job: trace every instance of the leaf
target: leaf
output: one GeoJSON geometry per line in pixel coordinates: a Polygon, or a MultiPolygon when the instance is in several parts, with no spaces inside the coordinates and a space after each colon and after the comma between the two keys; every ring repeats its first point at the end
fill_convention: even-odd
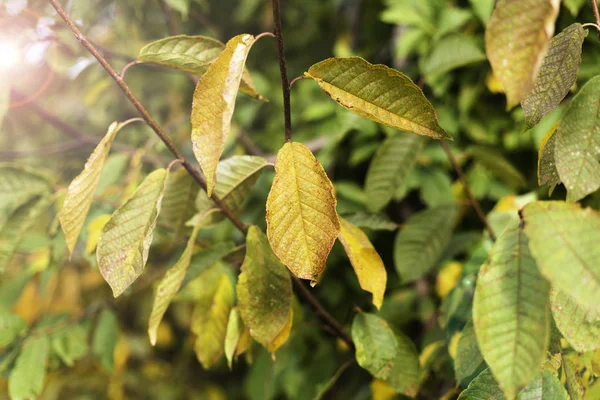
{"type": "Polygon", "coordinates": [[[316,81],[323,90],[334,100],[343,107],[348,109],[359,115],[393,128],[438,139],[453,139],[439,125],[434,108],[424,95],[421,89],[416,86],[409,77],[398,71],[383,65],[374,65],[359,57],[349,57],[347,58],[331,58],[312,65],[305,76],[316,81]]]}
{"type": "Polygon", "coordinates": [[[88,233],[86,245],[86,253],[91,255],[96,249],[102,230],[111,217],[111,214],[102,214],[92,220],[88,225],[88,233]]]}
{"type": "Polygon", "coordinates": [[[475,63],[485,60],[486,56],[475,39],[469,36],[461,34],[453,34],[442,39],[435,44],[428,56],[424,61],[422,67],[423,74],[428,75],[438,75],[475,63]]]}
{"type": "Polygon", "coordinates": [[[192,258],[189,266],[187,269],[186,275],[181,285],[181,288],[185,287],[188,283],[197,277],[207,268],[215,264],[233,250],[236,245],[232,242],[224,242],[220,243],[217,243],[207,248],[199,250],[192,258]]]}
{"type": "Polygon", "coordinates": [[[400,333],[394,332],[387,322],[374,314],[360,313],[354,317],[352,328],[352,337],[356,347],[356,359],[359,365],[368,371],[376,378],[384,380],[398,391],[408,396],[412,397],[417,394],[418,390],[420,371],[418,354],[414,345],[410,340],[400,333]]]}
{"type": "Polygon", "coordinates": [[[469,146],[466,151],[475,159],[482,164],[501,180],[508,185],[515,189],[524,188],[527,184],[527,182],[523,175],[499,153],[489,148],[482,146],[469,146]]]}
{"type": "MultiPolygon", "coordinates": [[[[141,61],[179,70],[198,76],[204,75],[207,71],[210,65],[222,54],[226,47],[223,43],[215,39],[204,36],[196,36],[178,35],[161,39],[148,44],[141,49],[138,58],[141,61]]],[[[239,90],[243,93],[258,100],[267,101],[256,90],[248,71],[244,70],[239,90]]]]}
{"type": "Polygon", "coordinates": [[[554,24],[558,15],[560,0],[499,0],[492,14],[485,33],[486,52],[492,66],[493,72],[502,85],[507,95],[507,108],[511,109],[521,101],[531,90],[550,40],[554,31],[554,24]]]}
{"type": "Polygon", "coordinates": [[[31,200],[17,209],[0,229],[0,272],[3,272],[9,264],[27,232],[38,222],[38,218],[45,213],[52,203],[52,198],[49,196],[39,198],[35,198],[31,200]]]}
{"type": "Polygon", "coordinates": [[[224,350],[225,354],[228,364],[229,369],[232,369],[233,360],[237,350],[240,339],[245,329],[244,323],[241,318],[237,307],[233,307],[230,312],[227,327],[225,339],[224,350]]]}
{"type": "MultiPolygon", "coordinates": [[[[215,193],[225,204],[232,212],[237,213],[241,210],[251,191],[263,170],[269,163],[263,158],[255,156],[234,156],[223,161],[219,162],[216,173],[217,181],[214,189],[215,193]]],[[[217,207],[215,203],[208,197],[205,191],[199,191],[195,201],[197,213],[202,214],[209,210],[217,207]]],[[[212,218],[215,222],[219,219],[216,216],[212,218]]]]}
{"type": "Polygon", "coordinates": [[[275,167],[275,177],[266,203],[267,236],[274,253],[297,277],[314,281],[323,272],[328,255],[341,229],[336,211],[336,200],[333,186],[323,168],[308,148],[301,143],[287,142],[278,152],[275,167]]]}
{"type": "Polygon", "coordinates": [[[581,62],[582,44],[588,33],[579,23],[574,23],[565,29],[551,40],[548,49],[534,83],[533,89],[521,102],[522,107],[525,114],[525,121],[528,128],[533,127],[546,115],[560,104],[575,83],[581,62]]]}
{"type": "Polygon", "coordinates": [[[181,13],[184,19],[188,19],[187,18],[189,11],[190,4],[190,0],[165,0],[168,5],[169,6],[178,11],[181,13]]]}
{"type": "Polygon", "coordinates": [[[86,356],[89,350],[88,341],[88,331],[87,326],[79,325],[69,326],[57,332],[51,336],[51,344],[53,351],[67,366],[72,367],[75,362],[86,356]]]}
{"type": "Polygon", "coordinates": [[[50,187],[50,182],[48,178],[29,169],[10,164],[0,164],[0,193],[3,193],[0,197],[0,230],[16,209],[23,205],[35,197],[43,194],[49,191],[50,187]]]}
{"type": "Polygon", "coordinates": [[[583,364],[579,355],[574,353],[569,353],[563,358],[564,362],[564,369],[568,392],[571,400],[583,400],[586,396],[587,386],[583,380],[583,375],[585,372],[585,367],[583,364]]]}
{"type": "Polygon", "coordinates": [[[249,330],[252,337],[266,349],[286,325],[291,308],[292,290],[291,278],[285,266],[281,264],[273,252],[265,235],[255,226],[251,226],[246,237],[246,253],[239,277],[236,290],[238,298],[238,308],[244,324],[249,330]]]}
{"type": "Polygon", "coordinates": [[[473,318],[476,335],[482,355],[506,396],[512,398],[533,379],[538,372],[545,358],[550,332],[550,316],[548,306],[549,285],[538,271],[535,261],[530,253],[527,238],[521,229],[511,229],[505,231],[493,245],[488,262],[482,266],[479,272],[473,303],[473,318]]]}
{"type": "Polygon", "coordinates": [[[164,220],[169,227],[175,231],[176,235],[181,235],[187,221],[191,219],[195,212],[195,200],[199,191],[199,185],[184,168],[180,168],[172,173],[170,173],[165,186],[164,196],[162,201],[160,217],[164,220]]]}
{"type": "Polygon", "coordinates": [[[185,248],[177,263],[171,268],[167,272],[157,287],[155,296],[149,321],[148,333],[151,344],[156,345],[158,329],[165,313],[171,301],[180,289],[185,277],[191,260],[198,231],[201,225],[197,222],[188,240],[185,248]]]}
{"type": "MultiPolygon", "coordinates": [[[[517,400],[531,400],[535,399],[544,400],[568,400],[569,398],[564,387],[557,376],[548,371],[543,371],[536,376],[516,397],[517,400]]],[[[466,390],[461,393],[457,400],[504,400],[505,398],[500,388],[494,378],[490,370],[486,369],[471,382],[466,390]]]]}
{"type": "Polygon", "coordinates": [[[7,310],[0,308],[0,350],[11,344],[16,338],[26,330],[27,326],[26,322],[19,316],[12,313],[7,310]]]}
{"type": "Polygon", "coordinates": [[[49,353],[49,339],[45,336],[29,338],[23,345],[18,356],[14,367],[10,373],[8,380],[8,391],[11,399],[16,400],[22,400],[35,398],[41,393],[46,375],[46,371],[49,353]]]}
{"type": "Polygon", "coordinates": [[[387,216],[382,214],[374,213],[357,212],[357,213],[343,216],[345,219],[356,226],[362,229],[368,229],[376,231],[382,231],[380,230],[390,231],[394,231],[398,228],[398,224],[390,220],[387,216]]]}
{"type": "Polygon", "coordinates": [[[128,200],[113,215],[103,228],[96,252],[98,267],[103,277],[111,287],[114,297],[121,295],[137,278],[143,271],[147,261],[149,249],[152,241],[153,232],[160,209],[165,183],[168,173],[166,169],[158,169],[148,175],[128,200]]]}
{"type": "Polygon", "coordinates": [[[106,309],[101,312],[101,313],[97,321],[92,343],[92,353],[98,358],[101,365],[109,371],[113,371],[114,359],[114,351],[119,338],[119,327],[117,318],[113,311],[106,309]]]}
{"type": "Polygon", "coordinates": [[[470,319],[461,331],[457,346],[457,351],[454,360],[454,368],[457,384],[475,373],[483,361],[483,359],[478,344],[472,319],[470,319]]]}
{"type": "Polygon", "coordinates": [[[194,310],[191,328],[193,333],[197,335],[194,348],[198,359],[204,368],[208,369],[218,361],[223,354],[229,315],[234,303],[234,289],[228,275],[222,274],[216,283],[216,289],[213,296],[208,296],[199,300],[194,310]]]}
{"type": "Polygon", "coordinates": [[[529,239],[529,246],[541,273],[557,289],[565,293],[581,306],[599,310],[600,298],[600,256],[598,244],[600,240],[600,215],[591,209],[581,209],[579,205],[553,201],[543,202],[539,201],[528,204],[521,212],[525,223],[525,232],[529,239]]]}
{"type": "Polygon", "coordinates": [[[569,344],[578,352],[585,352],[594,350],[600,348],[600,315],[590,307],[587,308],[579,306],[574,300],[564,293],[553,288],[550,298],[552,314],[557,327],[569,344]]]}
{"type": "Polygon", "coordinates": [[[373,294],[373,303],[379,310],[382,304],[387,282],[387,273],[385,267],[381,258],[365,234],[359,228],[340,217],[341,230],[338,237],[346,252],[357,276],[362,289],[373,294]]]}
{"type": "Polygon", "coordinates": [[[372,160],[367,173],[365,185],[366,194],[369,199],[367,206],[370,211],[378,211],[387,205],[394,195],[395,192],[403,185],[408,174],[413,167],[427,140],[426,138],[404,133],[398,133],[387,138],[380,146],[372,160]]]}
{"type": "Polygon", "coordinates": [[[571,101],[562,119],[555,135],[555,158],[556,166],[560,179],[568,190],[568,198],[573,201],[577,201],[600,188],[600,104],[596,101],[600,86],[600,75],[588,81],[571,101]]]}
{"type": "Polygon", "coordinates": [[[103,166],[116,134],[124,124],[116,122],[113,122],[109,127],[107,133],[94,150],[88,159],[82,172],[70,183],[66,197],[58,217],[65,236],[69,253],[72,255],[76,243],[90,208],[97,185],[99,181],[103,166]]]}
{"type": "Polygon", "coordinates": [[[570,11],[573,16],[577,16],[579,14],[580,10],[586,2],[586,0],[563,0],[563,3],[566,8],[570,11]]]}
{"type": "Polygon", "coordinates": [[[430,271],[437,263],[446,245],[450,241],[453,231],[458,219],[458,207],[445,205],[433,208],[417,213],[410,217],[403,229],[399,231],[396,237],[394,248],[394,261],[396,269],[403,283],[415,281],[430,271]]]}
{"type": "Polygon", "coordinates": [[[290,336],[293,323],[293,308],[290,309],[286,323],[282,329],[272,341],[268,344],[267,349],[271,354],[274,359],[274,352],[286,343],[290,336]]]}
{"type": "Polygon", "coordinates": [[[255,40],[254,35],[242,34],[231,39],[227,44],[225,49],[209,67],[206,73],[200,78],[194,93],[191,117],[192,131],[191,136],[194,153],[206,177],[208,197],[211,197],[215,184],[217,166],[229,134],[237,93],[239,89],[247,56],[255,40]]]}
{"type": "Polygon", "coordinates": [[[555,157],[556,130],[561,122],[559,120],[547,133],[541,142],[538,154],[538,184],[541,186],[546,184],[552,186],[560,183],[560,179],[556,168],[555,157]]]}

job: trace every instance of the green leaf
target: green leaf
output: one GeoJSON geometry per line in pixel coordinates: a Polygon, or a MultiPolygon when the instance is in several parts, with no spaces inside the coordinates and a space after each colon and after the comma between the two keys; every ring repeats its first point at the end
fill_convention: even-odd
{"type": "Polygon", "coordinates": [[[274,253],[297,277],[315,282],[318,276],[324,271],[327,258],[340,231],[340,226],[336,210],[336,200],[333,186],[322,166],[306,146],[296,142],[288,142],[278,152],[275,167],[275,177],[266,203],[267,235],[274,253]]]}
{"type": "MultiPolygon", "coordinates": [[[[448,34],[456,32],[470,20],[474,16],[470,10],[451,6],[442,8],[439,15],[435,33],[433,37],[436,41],[448,34]]],[[[483,55],[484,59],[485,55],[483,55]]]]}
{"type": "Polygon", "coordinates": [[[27,326],[26,322],[19,316],[14,314],[3,308],[0,308],[0,349],[4,348],[12,343],[15,339],[18,336],[26,330],[27,326]]]}
{"type": "Polygon", "coordinates": [[[305,74],[309,78],[314,79],[325,92],[340,105],[359,115],[370,119],[376,122],[401,130],[438,139],[453,139],[439,125],[434,108],[424,95],[421,89],[416,86],[409,77],[398,71],[383,65],[374,65],[359,57],[331,58],[313,65],[305,74]]]}
{"type": "Polygon", "coordinates": [[[292,285],[290,276],[285,266],[281,264],[271,249],[267,237],[255,226],[251,226],[246,237],[246,253],[237,284],[238,308],[244,324],[250,331],[251,336],[266,349],[282,330],[287,322],[291,307],[292,291],[292,285]]]}
{"type": "Polygon", "coordinates": [[[469,0],[472,8],[474,12],[481,20],[483,23],[487,24],[494,8],[495,0],[469,0]]]}
{"type": "Polygon", "coordinates": [[[146,264],[156,222],[159,213],[168,171],[164,169],[158,169],[149,174],[123,206],[116,210],[102,230],[96,252],[98,267],[104,278],[111,288],[115,297],[121,295],[142,273],[146,264]]]}
{"type": "Polygon", "coordinates": [[[560,122],[559,121],[548,131],[541,142],[538,154],[538,185],[547,185],[551,186],[559,184],[560,180],[556,166],[555,159],[555,150],[556,136],[555,134],[560,122]]]}
{"type": "Polygon", "coordinates": [[[527,184],[527,182],[523,175],[499,153],[489,148],[481,146],[469,146],[466,151],[475,159],[478,161],[488,169],[496,176],[505,183],[515,189],[524,188],[527,184]]]}
{"type": "Polygon", "coordinates": [[[461,34],[453,34],[442,39],[435,44],[423,64],[422,69],[423,74],[428,75],[438,75],[446,73],[455,69],[485,60],[486,56],[481,47],[474,38],[461,34]]]}
{"type": "Polygon", "coordinates": [[[553,289],[550,298],[552,313],[558,329],[567,341],[576,351],[581,353],[594,350],[600,348],[600,318],[597,312],[590,307],[583,307],[578,305],[574,300],[564,293],[559,290],[553,289]]]}
{"type": "Polygon", "coordinates": [[[398,224],[390,220],[387,216],[382,214],[374,213],[356,212],[358,213],[343,216],[349,222],[358,227],[362,229],[368,229],[376,231],[394,231],[398,228],[398,224]]]}
{"type": "Polygon", "coordinates": [[[420,372],[418,354],[413,343],[402,334],[394,331],[385,320],[373,314],[359,313],[354,318],[352,326],[352,337],[356,347],[356,359],[359,365],[368,371],[376,378],[387,381],[391,386],[399,392],[414,398],[418,391],[420,372]]]}
{"type": "Polygon", "coordinates": [[[197,277],[206,269],[216,263],[228,254],[234,249],[235,245],[233,242],[224,242],[220,243],[217,243],[208,248],[202,249],[195,254],[192,258],[184,279],[181,285],[181,288],[185,287],[188,283],[197,277]]]}
{"type": "Polygon", "coordinates": [[[241,81],[247,56],[255,40],[254,35],[242,34],[231,39],[227,44],[225,49],[209,67],[206,73],[200,78],[194,93],[191,117],[192,131],[191,136],[194,153],[206,177],[208,195],[211,196],[215,183],[217,166],[225,145],[231,126],[231,121],[235,106],[235,102],[241,81]]]}
{"type": "MultiPolygon", "coordinates": [[[[560,381],[557,376],[548,371],[543,371],[536,376],[516,397],[517,400],[568,400],[569,398],[563,385],[560,381]]],[[[486,369],[471,382],[466,390],[461,393],[457,400],[504,400],[505,398],[501,390],[489,369],[486,369]]]]}
{"type": "Polygon", "coordinates": [[[183,167],[169,174],[165,187],[164,196],[162,201],[160,217],[179,236],[182,232],[187,221],[191,219],[195,212],[195,200],[199,191],[199,185],[183,167]]]}
{"type": "Polygon", "coordinates": [[[380,146],[372,160],[367,173],[365,184],[365,189],[368,199],[367,206],[370,211],[378,211],[388,204],[396,192],[403,184],[408,174],[413,167],[427,140],[422,137],[403,133],[399,133],[386,139],[380,146]]]}
{"type": "Polygon", "coordinates": [[[216,363],[223,356],[229,315],[234,303],[234,288],[228,276],[224,274],[221,274],[215,285],[215,289],[210,296],[203,296],[196,304],[193,315],[191,328],[193,333],[197,335],[194,348],[198,359],[206,370],[216,363]]]}
{"type": "Polygon", "coordinates": [[[475,373],[483,361],[483,359],[478,344],[472,319],[470,319],[461,331],[457,346],[456,355],[454,359],[454,367],[456,380],[458,384],[475,373]]]}
{"type": "Polygon", "coordinates": [[[244,324],[237,307],[233,307],[230,312],[227,327],[224,348],[225,355],[227,360],[229,369],[232,370],[233,361],[240,339],[242,335],[245,330],[244,324]]]}
{"type": "Polygon", "coordinates": [[[92,349],[93,353],[98,359],[101,365],[108,370],[112,372],[114,361],[114,351],[119,338],[119,327],[117,318],[113,311],[106,309],[101,312],[101,313],[97,320],[92,343],[92,349]]]}
{"type": "Polygon", "coordinates": [[[578,15],[581,9],[586,2],[586,0],[563,0],[563,4],[571,13],[574,17],[578,15]]]}
{"type": "Polygon", "coordinates": [[[9,264],[27,232],[38,222],[38,218],[45,213],[52,203],[52,198],[49,196],[39,198],[35,198],[31,200],[17,209],[0,229],[0,272],[3,272],[9,264]]]}
{"type": "Polygon", "coordinates": [[[23,400],[35,398],[41,393],[46,375],[46,371],[49,353],[49,339],[45,336],[40,337],[32,337],[25,342],[22,347],[14,367],[10,373],[8,380],[8,391],[11,399],[16,400],[23,400]]]}
{"type": "Polygon", "coordinates": [[[167,272],[157,287],[155,296],[149,321],[148,333],[150,341],[153,346],[156,344],[158,328],[171,301],[180,289],[185,277],[191,260],[198,231],[201,225],[198,221],[195,226],[188,240],[185,248],[177,263],[171,268],[167,272]]]}
{"type": "Polygon", "coordinates": [[[396,269],[403,283],[415,281],[426,274],[435,266],[444,250],[445,246],[449,242],[458,219],[458,206],[439,206],[415,214],[408,220],[403,229],[399,231],[395,239],[394,252],[394,261],[396,269]]]}
{"type": "Polygon", "coordinates": [[[184,19],[186,19],[188,15],[190,6],[190,0],[165,0],[168,5],[169,6],[181,13],[184,19]]]}
{"type": "MultiPolygon", "coordinates": [[[[242,210],[243,206],[248,198],[252,189],[260,176],[264,168],[268,166],[268,162],[264,158],[244,155],[245,156],[235,156],[219,162],[216,173],[217,181],[214,191],[217,195],[227,206],[232,212],[236,213],[242,210]]],[[[206,191],[199,191],[195,201],[196,209],[199,214],[203,214],[209,210],[217,208],[216,204],[207,196],[206,191]]],[[[222,214],[214,214],[206,223],[217,222],[222,218],[222,214]]]]}
{"type": "Polygon", "coordinates": [[[51,345],[54,352],[67,366],[72,367],[75,362],[86,356],[89,350],[88,339],[88,330],[86,326],[80,324],[67,327],[52,335],[51,338],[51,345]]]}
{"type": "Polygon", "coordinates": [[[565,29],[551,40],[548,49],[534,83],[533,89],[521,102],[525,115],[526,124],[528,128],[534,126],[546,115],[560,104],[576,81],[581,62],[582,44],[588,33],[579,23],[574,23],[565,29]]]}
{"type": "Polygon", "coordinates": [[[521,101],[531,90],[536,76],[549,43],[554,31],[554,26],[558,13],[560,4],[560,0],[498,0],[485,32],[486,52],[492,66],[494,74],[503,86],[507,96],[507,108],[511,109],[521,101]]]}
{"type": "Polygon", "coordinates": [[[600,188],[600,104],[596,101],[600,88],[600,75],[587,82],[572,100],[563,117],[555,134],[555,160],[560,179],[567,189],[569,200],[577,201],[600,188]]]}
{"type": "Polygon", "coordinates": [[[529,250],[527,238],[521,229],[511,229],[505,231],[493,245],[488,262],[482,266],[479,272],[473,303],[473,318],[475,331],[481,352],[507,398],[512,398],[533,379],[538,372],[545,358],[550,332],[550,315],[548,306],[549,284],[540,274],[529,250]]]}
{"type": "Polygon", "coordinates": [[[359,281],[361,288],[366,291],[372,293],[373,297],[372,302],[379,310],[383,302],[387,281],[387,273],[385,267],[381,258],[366,235],[357,227],[340,217],[340,222],[341,230],[338,238],[342,244],[348,256],[359,281]]]}
{"type": "Polygon", "coordinates": [[[58,217],[65,236],[69,253],[72,254],[91,205],[96,188],[106,159],[116,134],[121,128],[123,124],[114,121],[109,127],[107,133],[94,150],[88,159],[83,170],[70,184],[63,206],[58,217]]]}
{"type": "Polygon", "coordinates": [[[455,197],[453,193],[452,182],[448,173],[441,169],[438,168],[434,169],[428,169],[419,173],[420,187],[420,196],[423,202],[429,207],[434,207],[444,205],[446,205],[455,201],[455,197]]]}
{"type": "Polygon", "coordinates": [[[525,232],[529,239],[529,246],[542,275],[551,282],[554,287],[569,296],[581,306],[599,310],[600,298],[600,264],[598,263],[600,247],[596,244],[600,241],[600,215],[592,209],[581,209],[579,205],[553,201],[541,202],[529,203],[521,212],[525,223],[525,232]]]}
{"type": "Polygon", "coordinates": [[[580,355],[575,353],[565,354],[563,358],[563,362],[568,392],[571,400],[584,400],[586,397],[587,386],[583,379],[584,374],[586,369],[582,362],[580,355]]]}

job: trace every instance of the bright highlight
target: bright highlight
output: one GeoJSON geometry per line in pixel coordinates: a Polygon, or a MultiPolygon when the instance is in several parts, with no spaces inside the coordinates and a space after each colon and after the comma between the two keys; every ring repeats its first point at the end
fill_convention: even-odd
{"type": "Polygon", "coordinates": [[[8,70],[13,68],[18,65],[20,57],[20,52],[18,48],[15,44],[8,42],[0,42],[0,70],[8,70]]]}

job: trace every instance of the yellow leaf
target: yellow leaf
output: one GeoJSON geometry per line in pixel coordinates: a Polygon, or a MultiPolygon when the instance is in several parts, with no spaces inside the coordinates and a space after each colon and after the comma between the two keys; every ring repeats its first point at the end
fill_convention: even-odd
{"type": "Polygon", "coordinates": [[[245,329],[241,334],[241,335],[238,342],[235,354],[236,357],[244,353],[249,349],[253,342],[253,340],[250,334],[249,329],[245,329]]]}
{"type": "Polygon", "coordinates": [[[493,72],[491,72],[487,75],[486,80],[486,85],[488,89],[491,93],[504,93],[504,89],[501,82],[497,79],[493,72]]]}
{"type": "Polygon", "coordinates": [[[274,359],[274,354],[276,350],[284,344],[288,339],[290,335],[293,323],[293,308],[290,308],[288,318],[286,323],[282,329],[272,341],[267,345],[267,350],[272,353],[274,359]]]}
{"type": "Polygon", "coordinates": [[[373,379],[370,385],[371,392],[372,396],[372,400],[392,400],[397,395],[397,391],[390,385],[386,381],[379,379],[373,379]]]}
{"type": "Polygon", "coordinates": [[[462,272],[462,265],[457,262],[450,262],[443,267],[440,271],[437,276],[436,283],[436,291],[439,297],[443,298],[455,287],[459,280],[461,276],[462,272]]]}
{"type": "Polygon", "coordinates": [[[373,303],[379,310],[382,304],[387,282],[387,274],[385,267],[381,258],[367,237],[361,229],[340,217],[341,230],[338,238],[343,245],[357,276],[362,289],[373,294],[373,303]]]}
{"type": "Polygon", "coordinates": [[[252,45],[255,41],[254,35],[242,34],[231,39],[223,52],[208,69],[198,82],[194,93],[191,117],[192,131],[191,136],[194,153],[206,177],[207,183],[207,192],[210,198],[215,185],[217,164],[224,149],[226,140],[229,134],[236,98],[244,70],[245,61],[252,45]]]}
{"type": "Polygon", "coordinates": [[[86,254],[92,254],[96,249],[101,232],[105,225],[109,220],[111,216],[110,214],[102,214],[90,222],[88,226],[88,233],[86,247],[86,254]]]}
{"type": "Polygon", "coordinates": [[[68,250],[72,254],[92,202],[94,193],[97,186],[104,163],[116,134],[123,125],[114,121],[109,127],[107,133],[102,140],[93,151],[85,165],[84,169],[70,184],[68,190],[63,206],[58,216],[62,228],[65,234],[68,250]]]}
{"type": "Polygon", "coordinates": [[[556,167],[555,158],[555,144],[556,138],[555,133],[560,124],[560,120],[558,120],[545,135],[540,145],[538,153],[538,184],[541,186],[546,184],[551,186],[559,184],[561,181],[556,167]]]}
{"type": "Polygon", "coordinates": [[[275,165],[275,177],[266,203],[267,236],[273,250],[279,259],[299,278],[315,281],[325,268],[326,259],[340,231],[340,226],[336,210],[336,200],[333,186],[322,167],[308,148],[301,143],[287,142],[278,153],[275,165]]]}
{"type": "Polygon", "coordinates": [[[461,332],[456,332],[450,339],[450,341],[448,345],[448,352],[452,359],[455,359],[457,354],[458,346],[459,341],[461,336],[461,332]]]}

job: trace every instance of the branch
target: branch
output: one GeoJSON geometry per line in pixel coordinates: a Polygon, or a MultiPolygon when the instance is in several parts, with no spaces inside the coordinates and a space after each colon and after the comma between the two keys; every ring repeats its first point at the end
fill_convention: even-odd
{"type": "MultiPolygon", "coordinates": [[[[82,44],[98,61],[118,85],[146,122],[154,131],[176,158],[181,160],[183,166],[202,188],[206,191],[206,181],[191,164],[187,162],[179,151],[165,134],[160,127],[151,117],[148,112],[116,71],[85,37],[74,24],[56,0],[48,0],[76,37],[82,44]]],[[[294,281],[301,284],[296,284],[300,295],[314,308],[318,316],[336,332],[340,338],[353,346],[352,340],[343,329],[339,323],[334,319],[300,281],[299,279],[292,275],[294,281]]],[[[210,197],[221,210],[243,234],[247,234],[247,227],[239,219],[223,202],[220,198],[214,194],[210,197]]],[[[289,86],[285,69],[285,60],[283,59],[282,79],[284,94],[284,104],[287,92],[286,126],[289,122],[290,139],[291,141],[291,123],[289,119],[290,112],[289,103],[289,86]]],[[[273,0],[275,14],[279,15],[279,0],[273,0]]],[[[281,34],[277,38],[281,53],[283,56],[283,46],[281,34]]],[[[278,22],[279,28],[280,33],[280,22],[278,22]]]]}
{"type": "MultiPolygon", "coordinates": [[[[599,12],[597,0],[591,0],[593,12],[594,14],[596,25],[596,26],[600,26],[600,12],[599,12]]],[[[600,40],[600,31],[598,31],[598,36],[600,40]]]]}
{"type": "Polygon", "coordinates": [[[274,26],[274,32],[276,39],[278,54],[283,95],[285,127],[285,136],[287,143],[292,141],[291,110],[290,99],[290,85],[288,80],[283,39],[282,27],[281,26],[280,4],[280,0],[273,0],[272,2],[274,26]]]}

